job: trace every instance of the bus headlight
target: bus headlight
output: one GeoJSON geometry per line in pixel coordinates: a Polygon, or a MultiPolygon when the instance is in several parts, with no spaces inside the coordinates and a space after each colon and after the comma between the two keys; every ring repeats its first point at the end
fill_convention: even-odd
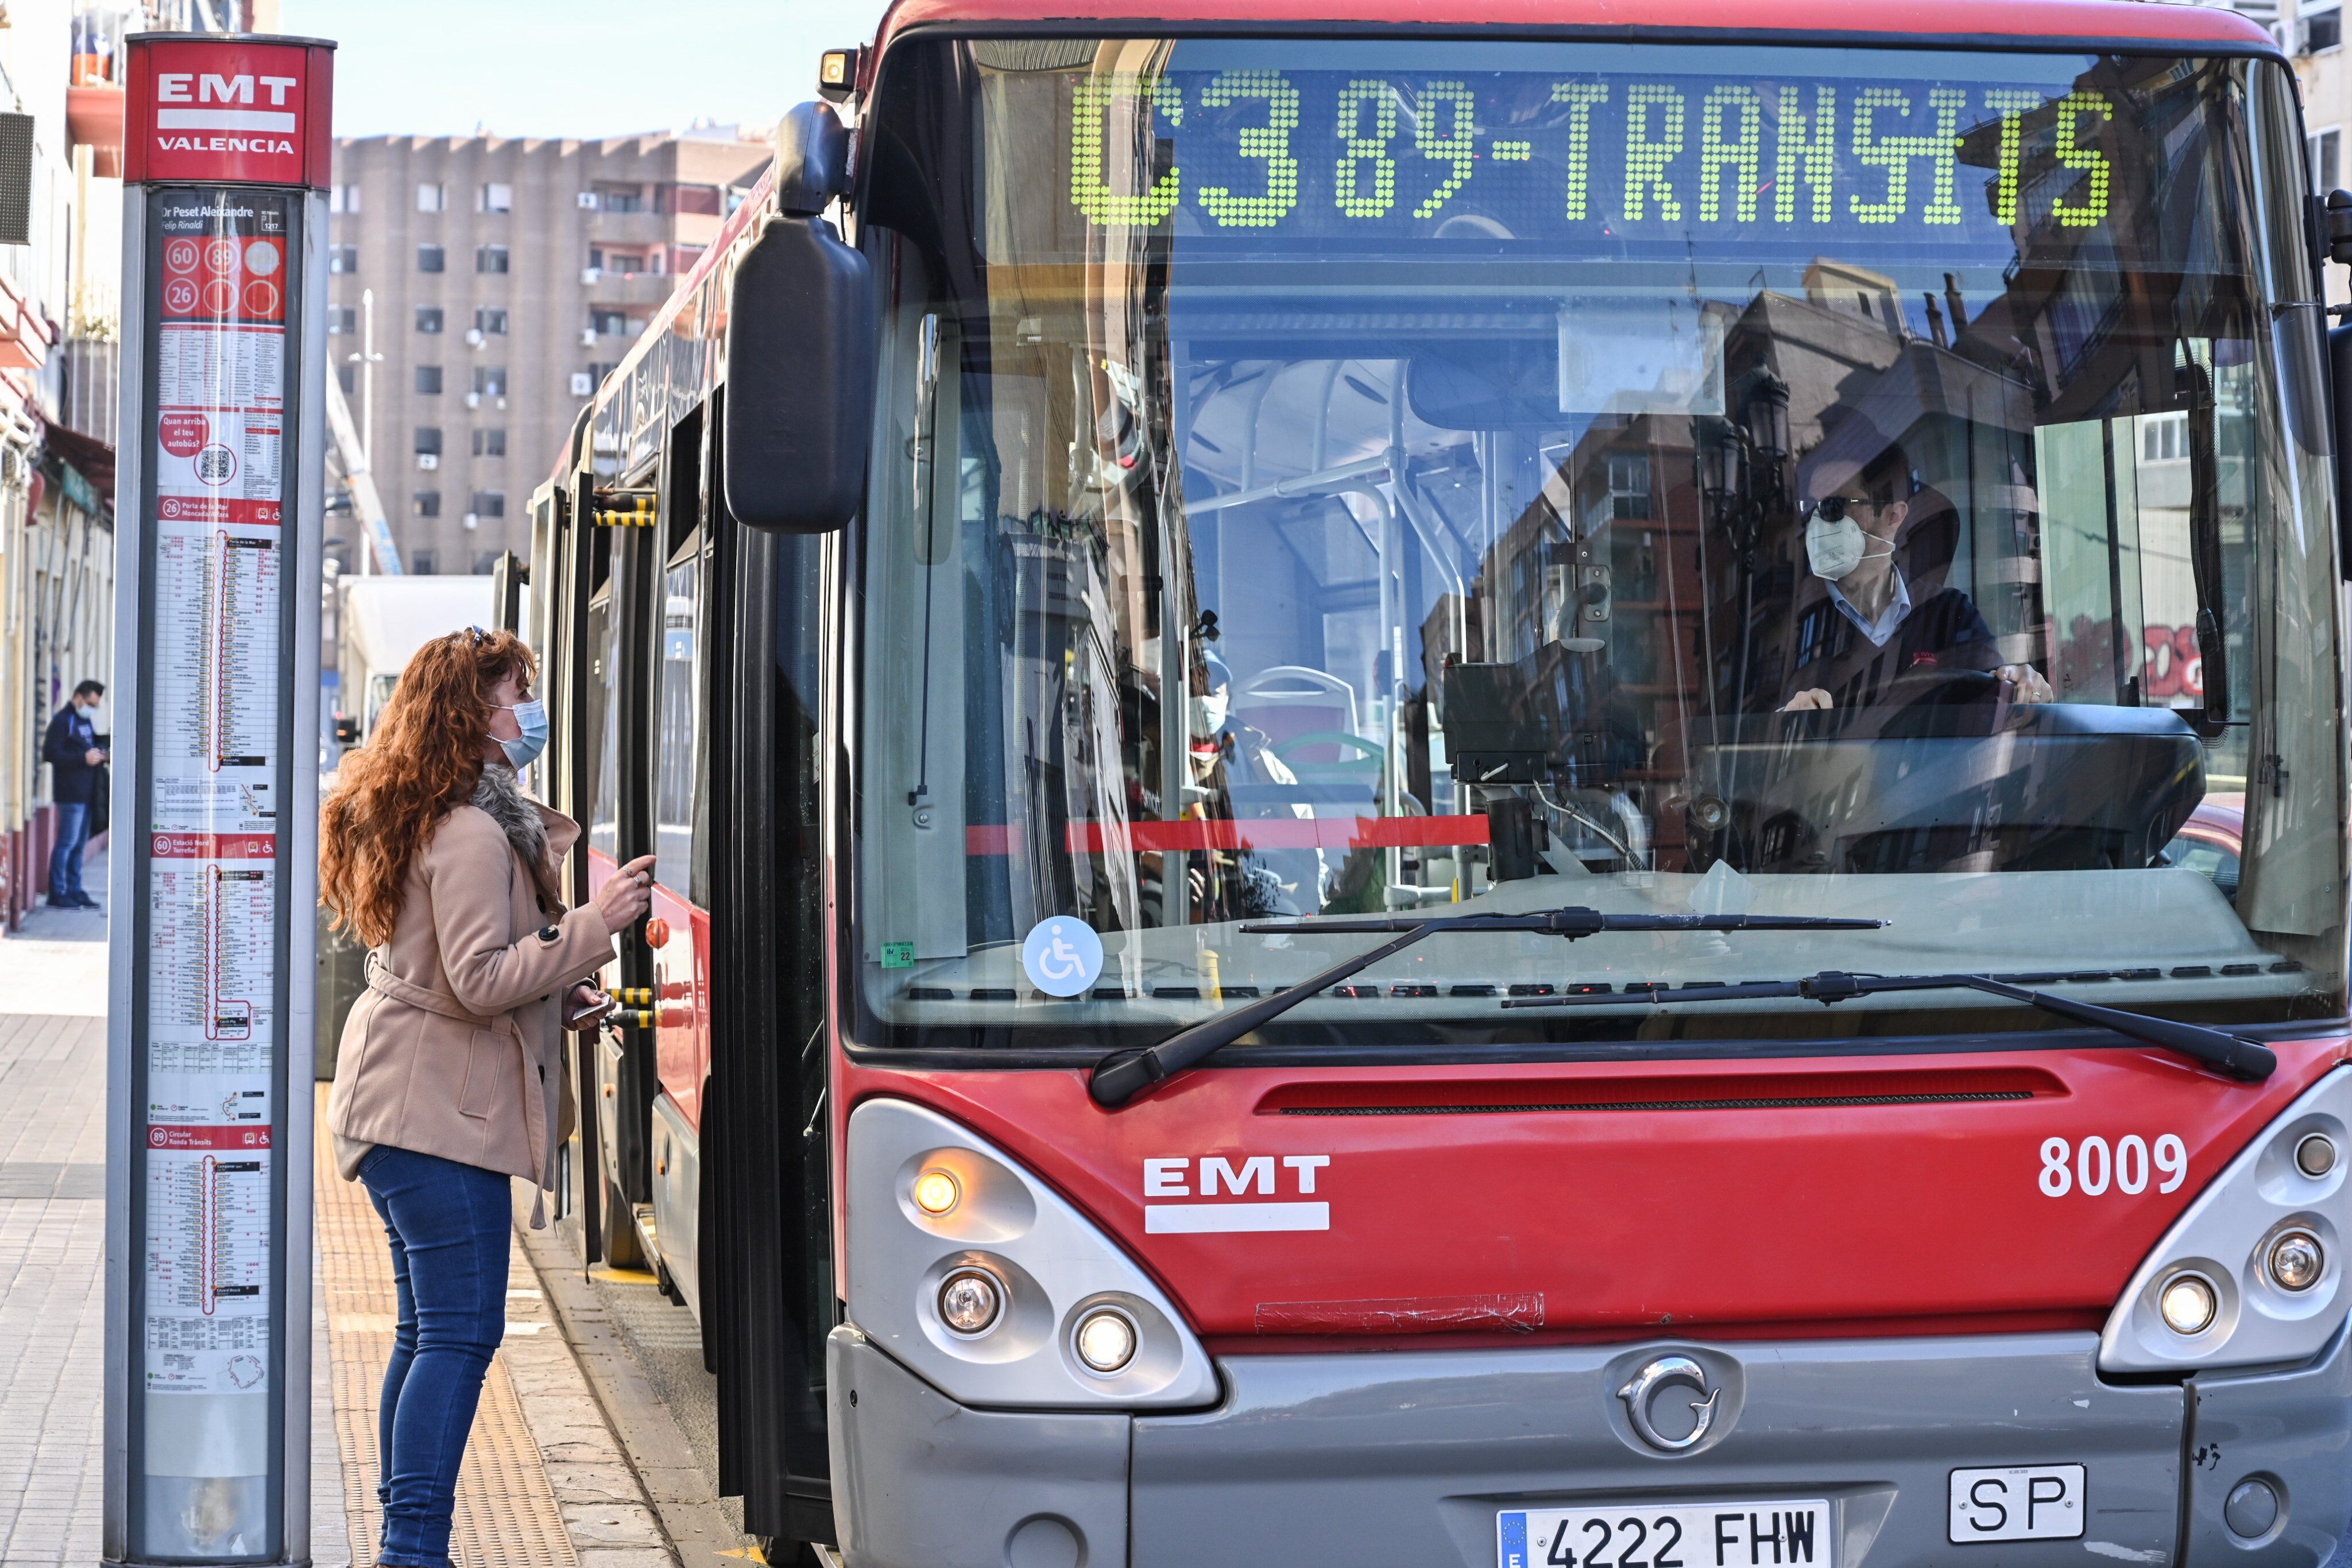
{"type": "Polygon", "coordinates": [[[845,1155],[845,1325],[962,1405],[1004,1409],[1172,1409],[1206,1407],[1219,1396],[1217,1372],[1177,1306],[1121,1244],[1143,1245],[1141,1234],[1118,1236],[996,1145],[933,1109],[891,1095],[859,1103],[848,1118],[845,1155]]]}
{"type": "Polygon", "coordinates": [[[1111,1307],[1098,1307],[1087,1312],[1078,1322],[1074,1336],[1074,1345],[1079,1360],[1093,1373],[1108,1375],[1121,1371],[1134,1357],[1138,1338],[1134,1323],[1125,1314],[1111,1307]]]}
{"type": "Polygon", "coordinates": [[[2352,1224],[2352,1164],[2340,1156],[2352,1127],[2352,1067],[2338,1067],[2320,1077],[2216,1169],[2211,1154],[2190,1148],[2189,1168],[2179,1174],[2180,1196],[2191,1197],[2129,1280],[2103,1328],[2096,1364],[2104,1375],[2159,1373],[2303,1363],[2320,1354],[2347,1320],[2352,1282],[2337,1254],[2352,1224]]]}
{"type": "Polygon", "coordinates": [[[2268,1248],[2263,1263],[2272,1281],[2286,1291],[2302,1292],[2317,1283],[2325,1270],[2325,1252],[2318,1239],[2306,1230],[2291,1230],[2278,1237],[2268,1248]]]}
{"type": "Polygon", "coordinates": [[[956,1207],[961,1196],[960,1186],[951,1173],[935,1168],[923,1171],[912,1183],[911,1195],[915,1205],[926,1214],[935,1218],[945,1216],[956,1207]]]}
{"type": "Polygon", "coordinates": [[[2192,1336],[2202,1333],[2213,1323],[2220,1301],[2211,1284],[2200,1275],[2184,1272],[2176,1276],[2164,1286],[2159,1297],[2159,1311],[2168,1327],[2179,1335],[2192,1336]]]}
{"type": "Polygon", "coordinates": [[[950,1274],[940,1286],[938,1301],[939,1317],[947,1327],[962,1335],[976,1336],[992,1327],[1003,1311],[1003,1289],[994,1276],[981,1269],[966,1268],[950,1274]]]}

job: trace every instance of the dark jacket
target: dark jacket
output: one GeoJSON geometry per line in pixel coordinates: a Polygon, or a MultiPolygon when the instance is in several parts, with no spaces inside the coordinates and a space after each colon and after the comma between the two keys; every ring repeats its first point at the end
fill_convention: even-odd
{"type": "Polygon", "coordinates": [[[1914,607],[1885,647],[1876,646],[1832,605],[1826,608],[1827,629],[1819,655],[1798,667],[1781,701],[1800,689],[1817,687],[1829,690],[1838,709],[1868,706],[1882,699],[1899,677],[1930,672],[1993,672],[2003,663],[1992,632],[1969,595],[1947,586],[1915,601],[1914,607]]]}
{"type": "Polygon", "coordinates": [[[53,800],[59,804],[89,804],[95,796],[100,769],[85,762],[86,752],[98,745],[89,716],[70,702],[53,716],[44,739],[43,757],[53,768],[53,800]]]}

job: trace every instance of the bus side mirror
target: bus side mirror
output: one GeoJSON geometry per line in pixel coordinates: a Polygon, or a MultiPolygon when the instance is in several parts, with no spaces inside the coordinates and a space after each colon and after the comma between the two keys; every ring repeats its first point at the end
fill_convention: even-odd
{"type": "Polygon", "coordinates": [[[812,103],[793,110],[777,131],[776,191],[780,212],[738,261],[730,289],[724,422],[725,499],[732,516],[749,527],[798,533],[827,532],[844,527],[862,504],[872,421],[876,365],[874,286],[867,258],[841,241],[821,213],[848,188],[848,134],[829,107],[812,103]]]}

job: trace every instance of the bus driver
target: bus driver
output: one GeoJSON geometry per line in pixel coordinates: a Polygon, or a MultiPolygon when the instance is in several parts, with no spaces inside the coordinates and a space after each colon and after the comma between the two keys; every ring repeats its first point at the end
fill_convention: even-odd
{"type": "MultiPolygon", "coordinates": [[[[1823,584],[1828,601],[1844,625],[1824,640],[1825,653],[1801,667],[1804,685],[1781,705],[1781,711],[1824,710],[1839,706],[1833,692],[1846,692],[1850,704],[1867,704],[1902,674],[1934,670],[1996,672],[2006,701],[2046,704],[2055,696],[2049,682],[2030,664],[2002,664],[1993,633],[1967,592],[1923,580],[1918,600],[1897,558],[1898,549],[1933,517],[1950,516],[1950,504],[1932,490],[1912,490],[1910,464],[1901,447],[1890,443],[1866,462],[1843,455],[1822,455],[1800,480],[1807,567],[1823,584]]],[[[1931,566],[1912,562],[1924,580],[1948,569],[1949,555],[1931,566]]]]}

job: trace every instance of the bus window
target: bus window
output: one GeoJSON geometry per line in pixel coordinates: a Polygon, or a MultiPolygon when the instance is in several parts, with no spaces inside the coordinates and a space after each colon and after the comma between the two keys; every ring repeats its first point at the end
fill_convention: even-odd
{"type": "Polygon", "coordinates": [[[694,874],[696,825],[699,818],[705,733],[696,657],[704,572],[702,535],[698,531],[688,539],[665,575],[655,779],[656,881],[707,908],[707,895],[694,874]]]}
{"type": "Polygon", "coordinates": [[[588,610],[585,644],[588,650],[586,749],[593,762],[591,789],[582,815],[590,849],[617,860],[619,794],[618,782],[619,723],[618,707],[620,658],[609,589],[597,594],[588,610]]]}

